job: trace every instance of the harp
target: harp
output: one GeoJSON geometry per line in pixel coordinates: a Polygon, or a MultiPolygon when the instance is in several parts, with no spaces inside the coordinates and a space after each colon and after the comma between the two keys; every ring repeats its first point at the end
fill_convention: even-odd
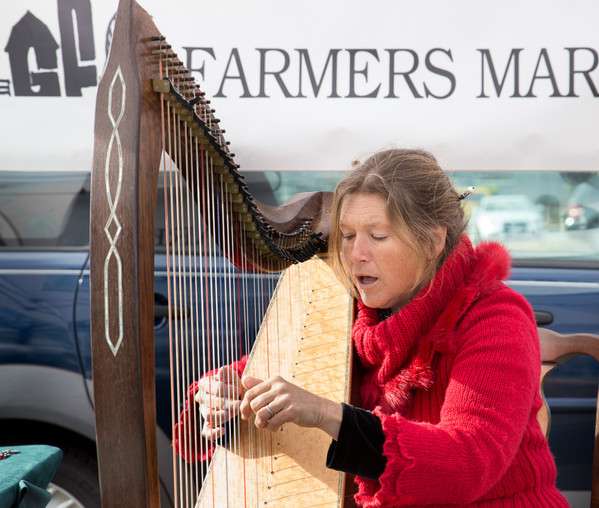
{"type": "MultiPolygon", "coordinates": [[[[167,273],[172,425],[185,404],[187,386],[207,371],[249,353],[246,371],[261,377],[278,374],[318,394],[340,401],[349,401],[351,353],[349,342],[353,302],[319,254],[326,245],[330,193],[305,194],[278,208],[259,204],[250,194],[224,138],[224,132],[209,103],[145,11],[132,0],[120,0],[110,55],[97,93],[91,211],[91,311],[94,397],[100,483],[103,507],[159,506],[159,475],[156,454],[155,352],[154,337],[154,212],[160,180],[163,184],[167,273]],[[247,316],[253,311],[243,299],[252,293],[264,273],[282,272],[254,343],[247,316]],[[220,279],[211,272],[221,259],[227,258],[220,279]]],[[[173,451],[172,496],[176,506],[236,507],[257,506],[343,506],[346,475],[325,469],[325,455],[330,439],[318,430],[286,425],[275,435],[236,420],[226,438],[211,445],[199,436],[197,427],[186,429],[185,443],[197,454],[212,448],[211,463],[190,464],[173,451]]]]}

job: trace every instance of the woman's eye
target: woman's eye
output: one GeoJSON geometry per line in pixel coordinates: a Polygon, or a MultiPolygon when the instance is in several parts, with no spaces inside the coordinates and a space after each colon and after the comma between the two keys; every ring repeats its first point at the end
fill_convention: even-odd
{"type": "Polygon", "coordinates": [[[353,238],[354,236],[354,234],[348,233],[343,234],[342,232],[342,236],[341,234],[343,240],[349,240],[353,238]]]}
{"type": "Polygon", "coordinates": [[[372,238],[377,241],[381,241],[386,239],[388,237],[385,235],[371,235],[372,238]]]}

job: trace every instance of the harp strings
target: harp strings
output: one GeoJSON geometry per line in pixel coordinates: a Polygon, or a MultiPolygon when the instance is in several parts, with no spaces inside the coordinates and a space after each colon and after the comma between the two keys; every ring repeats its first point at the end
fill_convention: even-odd
{"type": "MultiPolygon", "coordinates": [[[[165,154],[167,148],[167,144],[165,122],[165,117],[170,120],[170,105],[165,99],[161,94],[160,104],[161,110],[161,140],[162,144],[161,167],[163,190],[163,201],[165,209],[164,218],[165,243],[166,249],[167,292],[168,310],[167,308],[169,345],[169,359],[170,385],[171,413],[171,430],[175,425],[175,403],[174,388],[172,372],[174,371],[173,357],[172,353],[173,347],[173,329],[172,308],[170,304],[172,300],[171,273],[170,244],[171,233],[170,228],[169,201],[168,191],[170,187],[167,180],[167,171],[170,176],[170,173],[165,154]],[[169,110],[165,112],[165,106],[169,110]]],[[[168,66],[166,66],[164,61],[161,57],[159,60],[159,72],[161,79],[168,74],[168,66]]],[[[178,505],[178,492],[176,478],[175,480],[174,487],[175,505],[178,505]]],[[[177,457],[173,446],[171,459],[174,467],[177,461],[177,457]]],[[[170,153],[170,124],[169,122],[168,137],[168,147],[170,153]]],[[[160,45],[162,51],[162,42],[160,45]]]]}
{"type": "MultiPolygon", "coordinates": [[[[233,453],[243,457],[242,478],[235,476],[226,463],[221,476],[211,475],[211,485],[203,486],[214,493],[217,485],[243,482],[243,506],[262,506],[259,489],[250,494],[250,484],[268,486],[276,465],[274,455],[276,444],[272,433],[257,431],[253,424],[236,418],[224,426],[226,433],[212,441],[205,434],[223,424],[217,417],[201,418],[198,404],[189,398],[188,387],[221,366],[230,365],[249,353],[276,282],[275,277],[259,276],[255,266],[263,266],[271,273],[275,268],[249,238],[243,216],[235,211],[234,198],[225,175],[217,169],[209,149],[186,120],[187,114],[162,95],[161,99],[162,173],[166,254],[171,412],[171,424],[174,429],[181,411],[189,411],[191,425],[184,426],[180,437],[187,457],[172,451],[175,506],[194,507],[209,466],[207,458],[215,446],[225,446],[233,453]]],[[[274,309],[277,324],[265,327],[267,355],[265,378],[279,372],[280,356],[278,302],[274,309]]],[[[160,58],[160,76],[168,78],[190,101],[198,91],[186,85],[189,74],[172,65],[170,58],[160,58]]],[[[198,101],[194,111],[218,137],[223,133],[213,121],[207,101],[198,101]]],[[[209,395],[204,404],[219,410],[217,395],[209,395]]],[[[240,501],[226,499],[227,505],[238,506],[240,501]]],[[[235,390],[240,391],[239,379],[235,379],[235,390]]],[[[209,494],[215,507],[218,500],[209,494]]]]}
{"type": "MultiPolygon", "coordinates": [[[[175,231],[176,227],[175,219],[174,188],[174,174],[173,156],[168,156],[168,163],[166,153],[174,154],[173,128],[174,116],[174,111],[171,111],[171,104],[162,97],[162,104],[166,103],[166,129],[167,133],[166,140],[163,139],[163,153],[162,158],[164,162],[163,175],[165,214],[165,232],[168,298],[169,356],[171,395],[171,417],[174,423],[177,417],[175,408],[180,407],[181,401],[180,379],[178,366],[180,362],[179,355],[179,319],[174,319],[173,314],[178,312],[178,287],[175,231]]],[[[180,498],[182,491],[182,476],[176,473],[182,469],[182,458],[176,455],[173,448],[173,468],[176,472],[174,476],[174,490],[175,506],[181,506],[180,498]]],[[[161,72],[165,77],[170,77],[170,67],[167,59],[164,63],[161,58],[161,72]]],[[[165,131],[165,110],[162,106],[162,130],[165,131]]]]}

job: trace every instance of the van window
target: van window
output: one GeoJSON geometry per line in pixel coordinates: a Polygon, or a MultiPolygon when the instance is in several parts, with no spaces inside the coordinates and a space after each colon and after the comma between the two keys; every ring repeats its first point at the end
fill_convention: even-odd
{"type": "MultiPolygon", "coordinates": [[[[460,193],[473,185],[477,190],[462,202],[470,222],[467,231],[475,244],[484,241],[499,241],[507,247],[515,260],[562,261],[599,261],[599,172],[577,172],[565,170],[561,171],[453,171],[448,173],[460,193]]],[[[282,204],[297,192],[322,190],[332,191],[345,173],[338,171],[275,172],[269,171],[261,173],[244,173],[250,190],[259,200],[272,205],[282,204]]]]}
{"type": "Polygon", "coordinates": [[[486,241],[500,241],[507,247],[516,260],[599,261],[599,172],[549,171],[504,171],[482,172],[453,172],[451,176],[457,188],[463,190],[470,186],[476,186],[475,193],[463,201],[469,220],[468,233],[475,243],[486,241]]]}
{"type": "Polygon", "coordinates": [[[89,173],[61,172],[0,172],[0,248],[35,248],[86,247],[89,242],[89,173]]]}
{"type": "MultiPolygon", "coordinates": [[[[178,217],[176,205],[172,210],[168,210],[166,214],[164,209],[165,197],[164,186],[167,179],[167,202],[172,199],[173,203],[181,200],[184,204],[193,198],[193,193],[187,194],[185,187],[179,187],[179,197],[177,193],[175,181],[173,174],[160,172],[158,179],[158,185],[156,197],[157,201],[154,220],[154,229],[155,247],[157,252],[166,252],[166,227],[173,229],[180,242],[175,248],[185,252],[189,246],[189,253],[217,256],[221,255],[219,248],[212,241],[206,246],[200,233],[202,218],[196,202],[192,203],[194,208],[189,210],[196,213],[188,218],[186,214],[178,217]],[[196,231],[191,230],[195,222],[196,231]]],[[[291,185],[277,186],[276,180],[280,177],[269,175],[264,172],[246,172],[243,176],[250,187],[250,191],[253,197],[260,202],[271,205],[275,205],[288,200],[285,194],[285,190],[301,188],[297,185],[291,185]],[[283,195],[275,195],[278,188],[282,191],[283,195]],[[274,178],[275,182],[270,181],[274,178]]],[[[291,173],[281,173],[286,176],[291,173]]]]}

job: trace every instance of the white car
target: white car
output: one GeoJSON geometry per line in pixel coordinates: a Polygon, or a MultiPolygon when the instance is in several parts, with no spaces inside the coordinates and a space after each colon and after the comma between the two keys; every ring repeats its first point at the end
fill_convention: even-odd
{"type": "Polygon", "coordinates": [[[483,196],[478,207],[474,212],[470,222],[470,234],[475,242],[490,239],[503,239],[511,236],[522,235],[531,235],[539,233],[543,228],[543,218],[540,207],[536,205],[526,195],[496,195],[492,196],[483,196]]]}

